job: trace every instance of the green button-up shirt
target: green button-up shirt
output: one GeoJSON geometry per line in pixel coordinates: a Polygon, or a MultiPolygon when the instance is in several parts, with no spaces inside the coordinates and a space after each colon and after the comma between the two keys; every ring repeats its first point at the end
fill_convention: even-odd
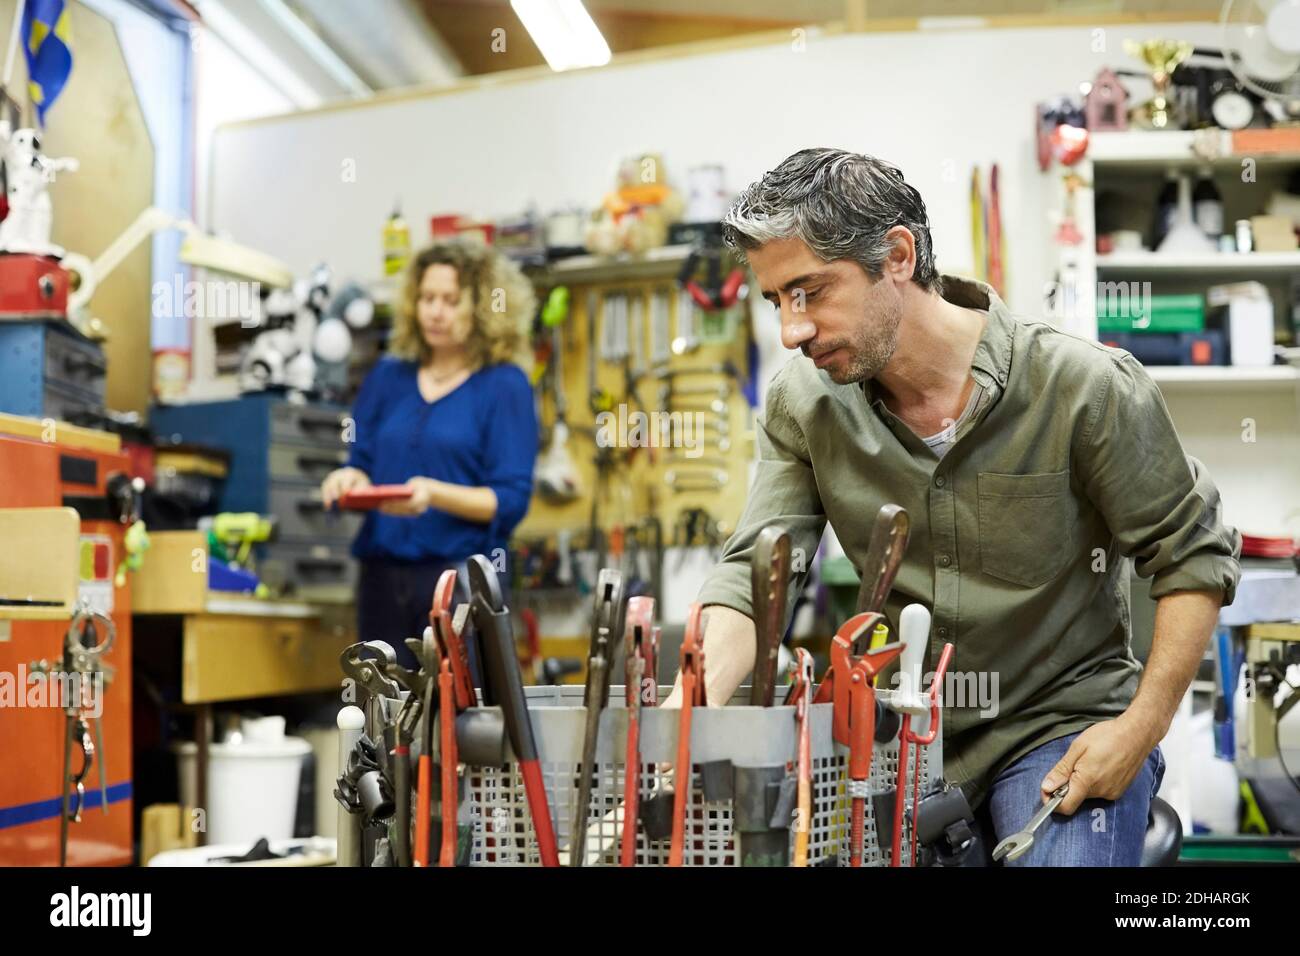
{"type": "MultiPolygon", "coordinates": [[[[1141,668],[1130,649],[1129,566],[1152,581],[1153,599],[1180,590],[1221,590],[1230,604],[1239,576],[1240,534],[1222,522],[1218,491],[1199,462],[1184,453],[1158,387],[1132,355],[1064,332],[1049,323],[1014,316],[988,285],[945,276],[944,297],[956,305],[988,312],[970,372],[983,392],[942,459],[884,405],[873,382],[838,385],[806,359],[794,358],[775,375],[758,428],[759,463],[744,514],[698,598],[752,616],[749,565],[756,535],[768,524],[785,526],[806,562],[812,559],[828,519],[851,562],[861,569],[876,511],[886,503],[902,505],[911,517],[911,537],[885,612],[893,623],[908,603],[920,602],[933,612],[927,667],[933,667],[945,642],[955,646],[943,709],[944,772],[977,805],[1000,770],[1041,744],[1121,714],[1134,698],[1141,668]]],[[[791,595],[802,586],[806,573],[794,576],[791,595]]]]}

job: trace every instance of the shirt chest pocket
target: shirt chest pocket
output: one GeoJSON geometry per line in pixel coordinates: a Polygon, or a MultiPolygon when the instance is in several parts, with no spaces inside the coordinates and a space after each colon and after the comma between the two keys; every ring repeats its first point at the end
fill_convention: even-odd
{"type": "Polygon", "coordinates": [[[1036,587],[1056,578],[1075,556],[1077,525],[1074,502],[1070,490],[1070,471],[1018,475],[980,473],[977,478],[978,492],[979,551],[982,571],[994,578],[1025,587],[1036,587]]]}

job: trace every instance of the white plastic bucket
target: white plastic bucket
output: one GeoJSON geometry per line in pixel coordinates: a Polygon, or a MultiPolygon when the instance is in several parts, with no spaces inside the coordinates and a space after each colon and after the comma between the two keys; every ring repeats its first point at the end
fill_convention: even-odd
{"type": "MultiPolygon", "coordinates": [[[[212,844],[250,844],[263,837],[272,840],[292,839],[299,796],[303,759],[312,749],[307,741],[292,736],[273,741],[258,741],[209,745],[207,827],[207,843],[212,844]]],[[[193,741],[176,744],[181,803],[188,807],[196,807],[196,768],[197,746],[193,741]]]]}

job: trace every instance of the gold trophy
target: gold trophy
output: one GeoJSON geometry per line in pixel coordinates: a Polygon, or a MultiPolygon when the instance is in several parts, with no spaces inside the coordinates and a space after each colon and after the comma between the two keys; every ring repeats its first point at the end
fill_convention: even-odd
{"type": "Polygon", "coordinates": [[[1150,100],[1133,108],[1129,115],[1130,121],[1136,125],[1147,129],[1162,130],[1175,128],[1174,106],[1169,96],[1173,71],[1192,54],[1194,47],[1192,43],[1184,41],[1156,40],[1139,41],[1126,40],[1124,45],[1126,53],[1141,60],[1151,69],[1154,94],[1150,100]]]}

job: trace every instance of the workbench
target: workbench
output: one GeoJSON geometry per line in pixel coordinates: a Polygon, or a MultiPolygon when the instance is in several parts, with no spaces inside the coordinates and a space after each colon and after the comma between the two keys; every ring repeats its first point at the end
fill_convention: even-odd
{"type": "Polygon", "coordinates": [[[179,685],[179,705],[194,713],[197,748],[197,792],[199,805],[206,805],[209,747],[213,730],[213,705],[225,702],[338,690],[342,679],[338,661],[343,649],[356,641],[353,604],[324,604],[268,599],[207,589],[207,537],[199,531],[154,532],[144,566],[135,581],[134,606],[138,666],[162,685],[179,685]]]}

